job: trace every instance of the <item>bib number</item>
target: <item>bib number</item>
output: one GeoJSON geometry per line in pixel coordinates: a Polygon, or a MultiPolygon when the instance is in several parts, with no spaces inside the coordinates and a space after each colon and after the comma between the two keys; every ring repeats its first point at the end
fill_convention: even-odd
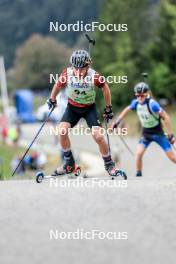
{"type": "Polygon", "coordinates": [[[86,95],[86,92],[84,91],[80,91],[77,89],[73,91],[75,92],[74,93],[79,96],[80,95],[86,95]]]}

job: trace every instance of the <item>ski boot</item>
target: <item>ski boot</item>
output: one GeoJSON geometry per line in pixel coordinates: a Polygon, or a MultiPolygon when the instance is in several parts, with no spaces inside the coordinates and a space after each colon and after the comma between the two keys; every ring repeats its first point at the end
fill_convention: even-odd
{"type": "Polygon", "coordinates": [[[74,176],[79,176],[81,173],[81,168],[75,163],[74,159],[70,158],[72,159],[66,160],[65,164],[61,166],[62,167],[56,169],[52,174],[52,176],[61,176],[69,174],[74,176]]]}
{"type": "Polygon", "coordinates": [[[137,171],[136,176],[137,177],[142,177],[142,172],[141,171],[137,171]]]}
{"type": "Polygon", "coordinates": [[[112,180],[116,179],[114,178],[120,176],[124,178],[124,180],[127,180],[127,176],[124,171],[120,170],[115,167],[115,163],[112,161],[108,161],[110,162],[105,163],[105,168],[108,173],[110,176],[112,180]]]}

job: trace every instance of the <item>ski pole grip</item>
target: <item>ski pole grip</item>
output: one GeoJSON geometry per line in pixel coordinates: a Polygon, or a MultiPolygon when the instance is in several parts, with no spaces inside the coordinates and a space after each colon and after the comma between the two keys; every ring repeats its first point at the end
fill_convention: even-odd
{"type": "Polygon", "coordinates": [[[93,43],[91,44],[95,45],[95,40],[90,38],[90,37],[86,32],[85,36],[89,42],[89,43],[93,43]]]}

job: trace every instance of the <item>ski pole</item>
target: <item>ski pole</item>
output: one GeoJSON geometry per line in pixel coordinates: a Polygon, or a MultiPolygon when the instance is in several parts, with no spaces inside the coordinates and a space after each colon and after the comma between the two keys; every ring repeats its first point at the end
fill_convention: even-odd
{"type": "MultiPolygon", "coordinates": [[[[148,83],[149,89],[150,87],[150,83],[148,79],[148,73],[146,72],[142,72],[144,73],[141,73],[142,78],[143,76],[143,80],[147,85],[148,83]]],[[[150,96],[152,96],[154,98],[152,91],[150,89],[150,96]]]]}
{"type": "Polygon", "coordinates": [[[47,121],[49,120],[49,118],[51,115],[55,107],[53,107],[50,112],[49,112],[42,125],[40,128],[32,141],[24,154],[17,166],[15,170],[13,171],[12,176],[14,176],[14,175],[22,163],[22,162],[32,146],[35,141],[39,135],[47,121]]]}
{"type": "MultiPolygon", "coordinates": [[[[135,156],[134,153],[123,138],[119,135],[120,140],[121,140],[124,145],[128,150],[133,157],[135,156]]],[[[111,155],[111,151],[110,142],[109,135],[107,131],[107,120],[105,120],[106,133],[108,145],[109,151],[111,155]]]]}
{"type": "Polygon", "coordinates": [[[106,134],[108,146],[110,156],[111,155],[111,151],[110,142],[108,131],[108,122],[105,118],[105,122],[106,134]]]}
{"type": "Polygon", "coordinates": [[[144,82],[148,83],[147,82],[148,77],[148,73],[145,72],[141,74],[144,80],[144,82]]]}
{"type": "Polygon", "coordinates": [[[89,55],[91,55],[91,44],[94,45],[95,45],[95,39],[92,39],[86,32],[85,36],[87,39],[89,43],[89,55]]]}
{"type": "Polygon", "coordinates": [[[123,138],[123,136],[122,138],[119,134],[119,137],[121,141],[128,150],[133,157],[135,156],[133,151],[131,149],[123,138]]]}

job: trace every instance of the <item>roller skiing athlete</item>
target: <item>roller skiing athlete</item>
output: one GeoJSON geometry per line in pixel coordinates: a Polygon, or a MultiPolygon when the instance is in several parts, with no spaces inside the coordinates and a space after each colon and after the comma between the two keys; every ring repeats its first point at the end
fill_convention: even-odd
{"type": "Polygon", "coordinates": [[[93,129],[92,135],[96,143],[98,144],[100,152],[104,161],[104,165],[106,170],[110,176],[121,176],[123,177],[125,173],[119,169],[115,167],[115,164],[111,157],[108,146],[103,136],[100,132],[101,127],[98,118],[96,108],[95,99],[96,95],[95,91],[96,87],[102,90],[106,106],[104,110],[104,117],[107,123],[113,116],[111,101],[111,96],[109,87],[107,83],[103,81],[100,75],[94,70],[90,67],[91,61],[90,55],[87,51],[83,50],[78,50],[72,53],[70,58],[70,62],[71,66],[63,70],[57,82],[53,87],[50,98],[47,102],[50,109],[56,106],[57,104],[56,98],[59,92],[64,88],[66,88],[68,98],[68,102],[67,107],[60,122],[59,127],[60,142],[64,155],[65,163],[61,167],[56,169],[52,175],[56,176],[71,173],[75,171],[77,165],[73,156],[71,149],[71,143],[68,134],[68,130],[76,125],[81,118],[85,119],[89,128],[93,129]]]}
{"type": "Polygon", "coordinates": [[[174,144],[176,140],[172,132],[172,128],[171,121],[169,116],[164,109],[160,106],[158,102],[153,99],[150,94],[150,90],[148,84],[144,82],[140,82],[134,87],[134,91],[136,99],[132,100],[131,104],[124,109],[120,114],[118,118],[115,122],[112,122],[111,127],[114,129],[118,127],[126,115],[132,110],[136,111],[140,121],[142,128],[142,135],[137,147],[136,154],[136,170],[137,168],[136,176],[138,177],[142,176],[142,159],[144,154],[150,143],[154,142],[158,144],[165,152],[167,156],[172,162],[176,163],[176,156],[172,148],[172,144],[174,144]],[[164,132],[161,120],[162,120],[167,130],[168,137],[164,132]]]}

